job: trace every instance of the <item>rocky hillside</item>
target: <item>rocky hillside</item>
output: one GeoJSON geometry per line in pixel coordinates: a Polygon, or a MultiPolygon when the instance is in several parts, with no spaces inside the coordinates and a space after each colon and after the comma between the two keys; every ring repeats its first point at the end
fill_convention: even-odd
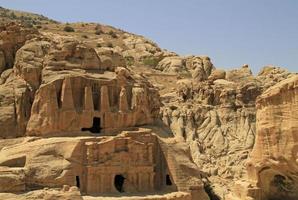
{"type": "MultiPolygon", "coordinates": [[[[244,179],[246,175],[246,162],[255,144],[257,131],[256,104],[256,99],[269,88],[286,79],[292,79],[298,76],[279,67],[265,66],[257,76],[253,75],[247,64],[233,70],[217,69],[208,56],[181,56],[175,53],[163,49],[153,42],[143,37],[110,26],[93,23],[75,23],[69,24],[59,23],[42,16],[0,8],[0,15],[2,23],[0,27],[0,136],[1,139],[27,136],[35,131],[36,124],[50,124],[51,119],[42,121],[37,114],[41,108],[37,101],[46,101],[47,93],[42,94],[43,88],[55,81],[55,87],[62,87],[61,78],[70,75],[74,76],[80,74],[89,79],[96,78],[101,75],[93,72],[99,68],[104,71],[115,72],[117,81],[127,81],[136,87],[141,85],[149,90],[144,98],[151,111],[141,111],[147,114],[154,113],[155,126],[162,127],[167,127],[179,142],[188,144],[192,159],[195,163],[205,174],[204,182],[211,185],[212,197],[225,199],[230,194],[236,180],[244,179]],[[159,94],[162,106],[159,112],[159,105],[159,94]],[[153,88],[159,89],[158,95],[153,88]]],[[[41,133],[53,128],[45,125],[41,133]]],[[[274,123],[275,129],[283,125],[274,123]]],[[[265,104],[260,100],[258,105],[265,104]]],[[[151,120],[151,116],[143,120],[151,120]]],[[[259,154],[254,152],[254,158],[259,154]]]]}

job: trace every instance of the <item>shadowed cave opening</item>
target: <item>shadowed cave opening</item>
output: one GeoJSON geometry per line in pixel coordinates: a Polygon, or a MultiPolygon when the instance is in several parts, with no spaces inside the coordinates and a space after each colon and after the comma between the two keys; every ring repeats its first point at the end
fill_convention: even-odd
{"type": "Polygon", "coordinates": [[[295,200],[298,198],[294,197],[290,197],[289,195],[292,191],[293,184],[291,180],[287,180],[287,179],[285,176],[278,174],[277,175],[276,174],[270,184],[277,190],[277,193],[270,193],[270,198],[269,196],[268,200],[295,200]]]}
{"type": "Polygon", "coordinates": [[[93,123],[92,127],[88,128],[82,128],[81,131],[90,131],[92,133],[99,134],[101,130],[101,122],[100,118],[96,117],[93,118],[93,123]]]}
{"type": "Polygon", "coordinates": [[[76,185],[79,189],[80,187],[80,180],[79,176],[76,176],[76,185]]]}
{"type": "Polygon", "coordinates": [[[125,179],[121,174],[120,175],[116,175],[114,179],[114,185],[117,190],[121,193],[125,192],[124,191],[123,186],[125,179]]]}
{"type": "Polygon", "coordinates": [[[172,182],[169,174],[167,174],[166,177],[166,184],[167,186],[171,186],[172,184],[172,182]]]}

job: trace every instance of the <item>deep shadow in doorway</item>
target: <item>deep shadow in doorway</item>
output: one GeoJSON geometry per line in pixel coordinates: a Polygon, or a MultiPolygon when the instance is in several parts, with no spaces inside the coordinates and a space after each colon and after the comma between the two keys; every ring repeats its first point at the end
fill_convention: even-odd
{"type": "Polygon", "coordinates": [[[93,123],[92,127],[88,128],[82,128],[81,131],[90,131],[92,133],[99,134],[101,130],[101,122],[100,118],[96,117],[93,118],[93,123]]]}
{"type": "Polygon", "coordinates": [[[119,191],[121,193],[125,192],[124,191],[123,185],[124,185],[125,178],[120,174],[121,175],[116,175],[114,179],[114,185],[118,192],[119,191]]]}

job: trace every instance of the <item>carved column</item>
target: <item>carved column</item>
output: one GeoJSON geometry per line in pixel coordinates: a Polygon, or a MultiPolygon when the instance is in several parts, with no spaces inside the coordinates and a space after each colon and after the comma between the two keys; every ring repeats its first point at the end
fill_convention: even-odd
{"type": "Polygon", "coordinates": [[[100,112],[108,112],[110,111],[110,107],[109,96],[108,87],[106,86],[102,86],[101,89],[100,104],[100,112]]]}
{"type": "Polygon", "coordinates": [[[61,99],[62,105],[62,109],[67,110],[74,110],[75,108],[73,99],[72,88],[71,82],[70,78],[65,78],[63,82],[62,89],[61,99]]]}
{"type": "Polygon", "coordinates": [[[123,87],[122,87],[119,97],[119,111],[122,112],[127,112],[129,108],[129,106],[127,100],[127,92],[125,88],[123,87]]]}
{"type": "Polygon", "coordinates": [[[55,84],[50,84],[49,87],[48,94],[49,100],[48,113],[56,112],[58,110],[58,106],[57,97],[55,84]]]}
{"type": "Polygon", "coordinates": [[[84,92],[84,103],[83,108],[84,110],[93,111],[94,109],[94,107],[92,95],[92,91],[91,87],[85,87],[84,92]]]}

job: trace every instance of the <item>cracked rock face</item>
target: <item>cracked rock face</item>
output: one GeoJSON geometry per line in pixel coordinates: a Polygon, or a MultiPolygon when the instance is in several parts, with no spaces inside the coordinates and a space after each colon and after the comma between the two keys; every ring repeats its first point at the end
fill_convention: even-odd
{"type": "MultiPolygon", "coordinates": [[[[3,82],[0,86],[1,94],[1,104],[0,108],[2,112],[0,119],[1,138],[7,138],[28,135],[47,135],[61,131],[65,132],[81,131],[82,128],[87,128],[92,127],[91,119],[96,117],[101,118],[101,129],[116,129],[153,123],[157,116],[159,111],[159,101],[158,94],[151,84],[142,77],[125,68],[117,67],[112,65],[108,66],[103,64],[100,57],[94,49],[72,38],[55,35],[48,35],[44,36],[39,36],[30,40],[17,51],[13,68],[13,71],[2,73],[1,77],[3,82]]],[[[20,35],[18,40],[23,40],[20,35]]]]}
{"type": "MultiPolygon", "coordinates": [[[[114,37],[93,38],[89,35],[85,37],[88,42],[73,35],[47,31],[39,32],[34,29],[25,28],[21,25],[12,23],[0,27],[0,166],[0,185],[3,191],[24,191],[29,184],[32,190],[37,186],[48,187],[61,186],[65,183],[75,185],[76,173],[84,174],[82,168],[86,162],[86,156],[92,158],[92,165],[98,162],[96,152],[101,152],[103,161],[109,161],[108,153],[116,154],[116,164],[124,155],[124,164],[132,157],[126,150],[136,145],[138,150],[130,151],[139,159],[146,157],[144,151],[152,151],[152,145],[145,143],[152,132],[140,130],[130,135],[124,132],[122,136],[128,141],[123,143],[113,136],[104,139],[99,151],[96,146],[101,142],[89,138],[81,139],[91,133],[113,134],[123,130],[145,126],[153,127],[156,135],[170,137],[159,142],[158,158],[165,159],[160,166],[169,179],[175,182],[170,189],[176,188],[180,191],[197,191],[196,195],[203,199],[208,199],[203,189],[203,181],[210,198],[217,195],[224,199],[246,199],[265,200],[275,197],[292,200],[298,198],[297,159],[298,154],[297,137],[297,76],[279,67],[265,66],[258,75],[254,76],[247,65],[231,70],[216,69],[208,56],[180,56],[162,49],[156,44],[142,37],[117,30],[114,37]],[[144,141],[130,141],[134,137],[139,138],[139,134],[144,136],[144,141]],[[111,41],[115,43],[107,47],[100,46],[111,41]],[[91,45],[95,41],[103,41],[96,47],[91,45]],[[111,146],[105,147],[106,143],[111,142],[111,146]],[[80,152],[86,152],[85,157],[80,152]],[[235,187],[235,193],[230,192],[235,187]],[[78,159],[81,164],[78,168],[78,159]]],[[[65,186],[62,193],[55,191],[41,191],[42,195],[50,199],[60,195],[82,199],[77,189],[65,186]]],[[[146,175],[130,175],[130,181],[142,180],[151,181],[151,168],[146,175]]],[[[189,192],[184,199],[192,199],[189,192]]],[[[88,190],[100,190],[92,186],[88,190]]],[[[129,189],[136,188],[130,184],[129,189]]]]}
{"type": "Polygon", "coordinates": [[[13,23],[5,24],[0,26],[0,73],[4,71],[5,69],[12,68],[14,61],[15,54],[19,48],[23,46],[27,40],[33,37],[38,32],[34,29],[26,28],[23,26],[21,26],[12,22],[13,23]]]}
{"type": "Polygon", "coordinates": [[[298,130],[298,120],[296,114],[298,107],[298,76],[296,75],[281,82],[270,88],[259,97],[256,104],[257,106],[257,136],[255,141],[255,145],[252,151],[248,165],[248,177],[253,181],[257,181],[257,185],[261,190],[263,198],[298,199],[298,180],[297,176],[298,170],[298,140],[297,136],[298,130]]]}
{"type": "Polygon", "coordinates": [[[258,76],[254,77],[248,68],[245,66],[241,68],[227,72],[221,71],[217,73],[215,69],[209,77],[222,77],[220,78],[210,78],[206,81],[199,82],[182,80],[178,82],[179,86],[176,90],[178,96],[170,96],[164,101],[164,105],[161,109],[161,113],[164,123],[170,127],[176,137],[182,141],[186,141],[190,146],[193,158],[195,162],[202,170],[208,174],[213,183],[218,194],[224,198],[225,194],[229,193],[228,190],[234,184],[233,180],[240,179],[246,175],[246,161],[255,143],[258,123],[256,120],[256,99],[264,90],[280,81],[292,76],[287,72],[279,68],[269,67],[265,68],[258,76]]]}

